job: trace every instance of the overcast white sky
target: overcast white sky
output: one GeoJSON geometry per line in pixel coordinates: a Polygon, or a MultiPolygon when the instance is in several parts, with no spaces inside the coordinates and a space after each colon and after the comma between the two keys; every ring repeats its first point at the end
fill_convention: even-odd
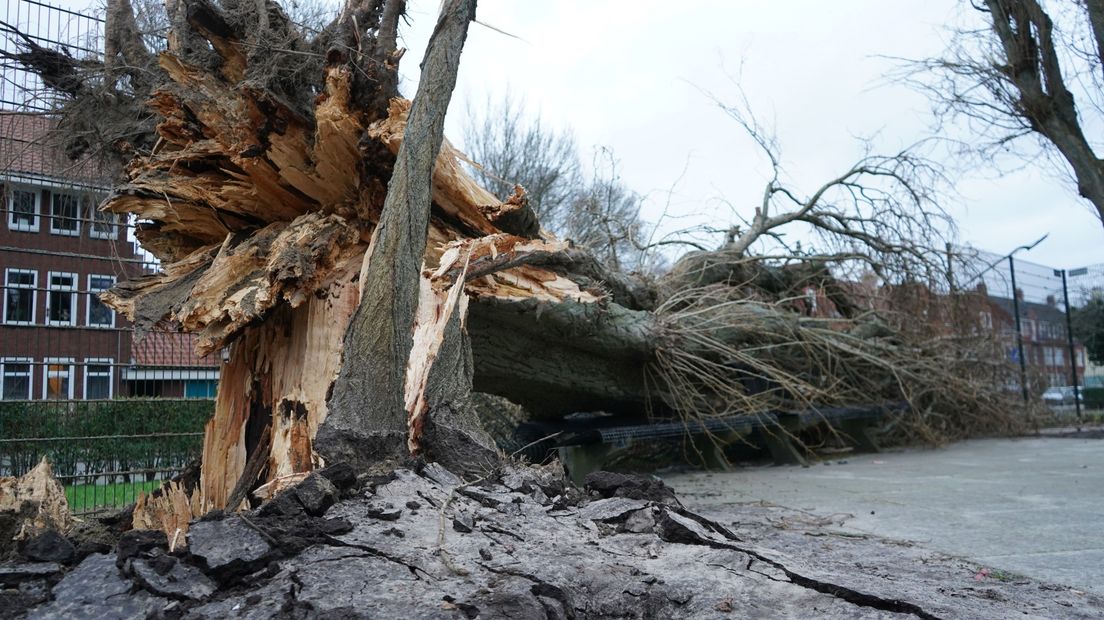
{"type": "MultiPolygon", "coordinates": [[[[758,115],[773,125],[783,149],[784,166],[793,185],[804,194],[847,168],[862,151],[857,137],[872,137],[880,153],[894,151],[925,137],[930,121],[928,102],[921,96],[884,78],[895,65],[881,56],[920,58],[938,54],[943,48],[946,24],[961,19],[964,2],[952,0],[740,0],[479,0],[478,19],[517,36],[518,40],[476,24],[471,28],[447,132],[460,143],[467,102],[481,103],[510,89],[555,126],[573,129],[584,160],[589,162],[594,146],[610,147],[619,159],[622,179],[632,189],[649,197],[644,214],[654,220],[663,209],[669,188],[679,179],[665,226],[668,230],[705,222],[723,227],[735,222],[731,207],[748,217],[759,201],[768,167],[749,139],[701,91],[726,99],[735,94],[727,73],[740,72],[741,83],[758,115]]],[[[945,206],[958,221],[961,240],[1001,254],[1050,232],[1048,240],[1023,257],[1060,268],[1104,262],[1104,227],[1073,189],[1047,166],[1030,166],[1001,176],[982,169],[958,180],[959,198],[945,206]]],[[[435,22],[439,0],[409,0],[410,26],[404,29],[406,92],[411,97],[424,47],[435,22]]],[[[86,8],[91,0],[59,0],[65,7],[86,8]]]]}
{"type": "MultiPolygon", "coordinates": [[[[748,217],[760,199],[768,167],[749,139],[700,90],[710,91],[723,100],[735,92],[725,72],[736,73],[759,117],[772,123],[782,145],[785,168],[796,187],[807,192],[846,169],[862,151],[857,137],[873,137],[880,152],[890,152],[921,139],[930,125],[929,105],[922,96],[884,78],[895,64],[878,56],[919,58],[940,53],[946,37],[945,24],[960,18],[963,3],[947,0],[887,2],[883,0],[773,0],[660,2],[647,0],[479,0],[478,19],[521,38],[515,39],[473,24],[464,53],[448,134],[460,140],[466,105],[509,90],[525,97],[530,108],[558,126],[573,128],[585,162],[596,144],[611,147],[620,160],[622,179],[633,189],[650,197],[645,214],[654,220],[662,210],[669,188],[685,170],[670,211],[687,219],[668,222],[669,229],[703,221],[725,226],[735,221],[726,202],[748,217]]],[[[1104,261],[1104,227],[1069,185],[1044,166],[998,175],[981,170],[958,181],[959,198],[947,206],[959,223],[961,240],[1002,254],[1049,231],[1049,239],[1023,257],[1062,268],[1104,261]]],[[[411,0],[409,11],[412,24],[405,32],[405,75],[413,82],[438,10],[438,0],[411,0]]]]}

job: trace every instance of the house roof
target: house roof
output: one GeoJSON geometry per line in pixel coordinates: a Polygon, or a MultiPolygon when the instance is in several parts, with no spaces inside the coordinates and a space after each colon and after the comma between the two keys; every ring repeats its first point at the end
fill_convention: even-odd
{"type": "Polygon", "coordinates": [[[214,354],[203,357],[195,355],[196,334],[179,332],[151,331],[142,336],[136,334],[132,346],[132,358],[135,365],[140,366],[166,368],[166,367],[216,368],[219,366],[219,359],[214,354]]]}
{"type": "MultiPolygon", "coordinates": [[[[1057,306],[1044,303],[1033,302],[1021,300],[1019,303],[1021,315],[1023,317],[1052,322],[1065,323],[1065,315],[1063,310],[1057,306]]],[[[989,298],[992,303],[1010,316],[1014,316],[1013,300],[1009,298],[990,296],[989,298]]]]}
{"type": "Polygon", "coordinates": [[[87,158],[75,162],[66,158],[58,143],[58,136],[56,132],[57,119],[43,114],[3,111],[0,115],[0,174],[17,177],[47,178],[66,184],[80,184],[102,187],[110,185],[95,162],[87,158]]]}

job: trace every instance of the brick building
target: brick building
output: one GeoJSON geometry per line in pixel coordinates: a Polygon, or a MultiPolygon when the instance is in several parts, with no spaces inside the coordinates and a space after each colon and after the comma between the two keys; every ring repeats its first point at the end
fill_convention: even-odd
{"type": "MultiPolygon", "coordinates": [[[[1071,385],[1071,370],[1065,311],[1058,306],[1054,296],[1048,296],[1045,303],[1025,301],[1022,290],[1016,290],[1020,313],[1024,355],[1027,369],[1043,383],[1042,387],[1071,385]]],[[[1003,337],[1011,359],[1018,362],[1018,350],[1015,338],[1015,320],[1013,299],[989,296],[989,302],[982,320],[1003,337]]],[[[1086,360],[1084,346],[1075,340],[1074,351],[1079,385],[1084,383],[1086,360]]]]}
{"type": "Polygon", "coordinates": [[[0,116],[0,201],[4,220],[0,227],[0,269],[4,290],[0,319],[0,384],[3,400],[75,400],[108,399],[125,396],[209,396],[217,379],[217,362],[194,358],[190,336],[153,333],[143,340],[135,340],[132,325],[101,302],[96,295],[119,281],[157,268],[155,263],[138,249],[125,223],[96,209],[109,185],[90,162],[75,165],[48,146],[52,120],[42,115],[8,113],[0,116]]]}

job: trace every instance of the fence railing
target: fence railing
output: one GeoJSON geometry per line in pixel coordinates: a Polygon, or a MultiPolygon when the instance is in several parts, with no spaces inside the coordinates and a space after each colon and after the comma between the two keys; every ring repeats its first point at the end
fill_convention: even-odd
{"type": "Polygon", "coordinates": [[[0,475],[20,475],[30,470],[43,458],[48,458],[58,479],[65,486],[71,509],[78,514],[122,506],[134,501],[139,493],[154,488],[198,457],[202,442],[202,428],[214,409],[212,400],[158,399],[151,398],[92,401],[0,401],[0,475]]]}

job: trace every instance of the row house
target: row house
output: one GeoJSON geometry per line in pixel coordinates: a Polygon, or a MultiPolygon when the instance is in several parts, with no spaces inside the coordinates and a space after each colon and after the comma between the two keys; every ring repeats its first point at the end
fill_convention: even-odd
{"type": "Polygon", "coordinates": [[[0,114],[0,200],[4,220],[0,227],[0,275],[3,279],[3,305],[0,309],[0,395],[5,400],[55,400],[107,399],[137,395],[178,396],[209,393],[217,376],[217,363],[197,359],[190,352],[191,341],[155,336],[144,345],[134,337],[134,326],[107,306],[97,296],[119,281],[145,273],[155,266],[135,244],[125,222],[96,208],[106,194],[107,184],[90,164],[72,165],[47,146],[53,121],[43,115],[0,114]],[[173,362],[192,370],[202,386],[189,389],[186,377],[172,370],[173,362]],[[156,360],[158,367],[147,367],[148,360],[156,360]]]}
{"type": "MultiPolygon", "coordinates": [[[[1070,350],[1065,311],[1059,306],[1053,294],[1047,297],[1045,303],[1024,300],[1023,290],[1015,291],[1019,308],[1025,365],[1031,374],[1039,378],[1043,384],[1042,388],[1072,385],[1070,350]]],[[[984,326],[994,330],[1003,340],[1010,359],[1019,363],[1019,352],[1015,335],[1015,305],[1011,298],[988,296],[988,303],[980,316],[984,326]]],[[[1073,360],[1076,364],[1078,383],[1083,385],[1087,360],[1083,344],[1075,340],[1073,350],[1073,360]]]]}

